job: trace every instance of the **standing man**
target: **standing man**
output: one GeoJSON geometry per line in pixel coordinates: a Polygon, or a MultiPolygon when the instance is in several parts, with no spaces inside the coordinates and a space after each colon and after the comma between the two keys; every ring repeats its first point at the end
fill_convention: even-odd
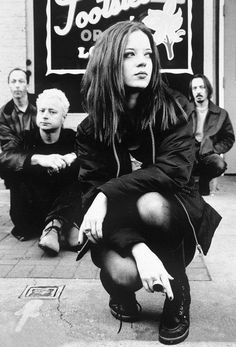
{"type": "MultiPolygon", "coordinates": [[[[12,95],[12,99],[0,108],[0,150],[1,154],[0,163],[5,160],[4,158],[9,155],[9,152],[21,135],[24,130],[30,130],[36,127],[36,112],[35,97],[28,93],[29,76],[26,71],[20,68],[15,68],[8,74],[8,84],[12,95]]],[[[0,177],[4,179],[6,187],[10,189],[10,215],[14,226],[12,230],[12,233],[15,237],[24,239],[22,230],[18,230],[15,226],[17,225],[18,207],[19,207],[18,200],[19,193],[18,190],[17,178],[10,175],[1,169],[0,172],[0,177]]]]}
{"type": "Polygon", "coordinates": [[[209,184],[212,178],[220,176],[227,169],[227,165],[221,155],[229,151],[233,145],[235,140],[234,131],[227,111],[214,104],[211,100],[213,89],[207,77],[202,74],[197,74],[192,77],[189,86],[189,99],[193,102],[194,106],[193,118],[194,122],[194,131],[197,149],[196,154],[196,161],[195,174],[199,176],[199,190],[202,195],[210,195],[210,189],[209,184]]]}

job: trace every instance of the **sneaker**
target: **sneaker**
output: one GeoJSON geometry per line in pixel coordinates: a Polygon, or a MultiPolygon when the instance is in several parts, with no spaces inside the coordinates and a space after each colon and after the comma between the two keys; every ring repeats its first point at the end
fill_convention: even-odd
{"type": "Polygon", "coordinates": [[[49,223],[43,231],[38,245],[42,249],[50,255],[55,256],[59,254],[60,248],[59,238],[61,231],[61,226],[57,225],[61,222],[54,220],[53,221],[49,223]]]}
{"type": "Polygon", "coordinates": [[[141,305],[136,301],[135,294],[131,294],[131,295],[128,300],[121,302],[120,302],[113,297],[110,297],[109,305],[111,313],[116,319],[127,322],[133,322],[138,320],[141,312],[141,305]]]}
{"type": "Polygon", "coordinates": [[[79,228],[77,224],[75,223],[74,222],[72,226],[67,226],[67,228],[64,228],[63,233],[61,236],[61,245],[64,249],[72,251],[78,251],[79,249],[78,240],[79,228]]]}
{"type": "Polygon", "coordinates": [[[168,345],[177,344],[185,340],[189,333],[190,320],[189,317],[189,310],[191,301],[190,292],[190,288],[187,279],[186,283],[178,283],[174,285],[174,280],[173,285],[174,298],[172,302],[167,298],[166,298],[161,319],[159,331],[159,341],[164,344],[168,345]]]}

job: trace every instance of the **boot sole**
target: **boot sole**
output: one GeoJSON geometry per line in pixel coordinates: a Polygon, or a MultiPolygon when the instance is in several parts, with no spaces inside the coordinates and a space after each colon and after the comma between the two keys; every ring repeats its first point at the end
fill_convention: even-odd
{"type": "Polygon", "coordinates": [[[140,317],[139,316],[123,315],[120,314],[115,311],[111,308],[110,307],[110,311],[114,318],[119,319],[117,320],[121,320],[125,322],[133,322],[138,321],[140,317]]]}
{"type": "Polygon", "coordinates": [[[188,337],[189,333],[189,327],[182,335],[174,338],[170,338],[164,337],[159,334],[159,341],[164,344],[169,345],[177,344],[182,342],[188,337]]]}
{"type": "Polygon", "coordinates": [[[53,256],[57,256],[59,253],[59,251],[54,250],[46,246],[39,244],[38,243],[39,248],[40,248],[48,254],[48,255],[53,256]]]}

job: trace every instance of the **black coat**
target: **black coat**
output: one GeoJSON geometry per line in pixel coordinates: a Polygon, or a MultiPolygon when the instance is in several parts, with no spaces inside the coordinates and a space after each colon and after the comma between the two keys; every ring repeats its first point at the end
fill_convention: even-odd
{"type": "MultiPolygon", "coordinates": [[[[8,148],[0,153],[0,172],[4,179],[17,174],[26,175],[36,175],[40,179],[45,176],[51,177],[47,172],[47,168],[36,166],[31,166],[30,162],[32,154],[45,154],[45,155],[57,153],[63,155],[74,151],[75,147],[75,132],[71,129],[62,129],[58,140],[55,144],[45,145],[41,139],[38,128],[27,130],[15,137],[14,142],[12,141],[8,144],[8,148]]],[[[70,177],[73,171],[73,181],[75,178],[74,167],[78,165],[76,161],[70,168],[64,170],[66,176],[70,177]]]]}
{"type": "Polygon", "coordinates": [[[23,132],[10,143],[7,150],[3,151],[0,155],[0,171],[8,180],[10,189],[14,192],[11,197],[11,217],[13,221],[20,228],[29,228],[33,227],[40,230],[43,226],[45,222],[44,220],[61,219],[69,222],[75,219],[80,201],[78,182],[78,161],[76,160],[69,166],[58,172],[50,172],[47,167],[43,167],[39,165],[31,165],[31,157],[35,154],[47,155],[54,154],[59,154],[63,155],[74,152],[75,138],[75,132],[71,129],[61,129],[60,135],[58,141],[52,144],[47,144],[42,141],[38,128],[31,130],[27,130],[23,132]]]}
{"type": "MultiPolygon", "coordinates": [[[[160,123],[161,113],[156,116],[155,126],[151,126],[138,134],[139,147],[135,154],[136,159],[140,160],[143,164],[141,169],[132,172],[129,152],[125,143],[116,141],[110,146],[99,141],[94,138],[94,127],[92,118],[89,116],[79,125],[77,130],[76,149],[80,164],[80,181],[82,185],[84,212],[89,207],[97,193],[101,191],[106,195],[109,201],[123,202],[129,196],[133,195],[138,197],[148,192],[155,191],[174,196],[184,209],[203,249],[205,255],[209,248],[213,234],[219,223],[221,218],[217,212],[209,205],[203,199],[195,189],[191,177],[194,160],[195,146],[194,141],[192,119],[187,120],[182,114],[178,114],[178,122],[167,130],[163,131],[160,123]]],[[[116,238],[112,237],[115,248],[125,248],[129,242],[129,236],[123,237],[121,233],[117,233],[116,238]]],[[[140,242],[144,240],[140,237],[140,242]]],[[[129,235],[133,239],[133,235],[129,235]]]]}
{"type": "MultiPolygon", "coordinates": [[[[227,111],[214,104],[213,102],[209,101],[209,105],[208,110],[204,124],[203,133],[203,138],[201,142],[199,154],[201,155],[205,155],[208,153],[212,153],[223,154],[229,151],[232,147],[235,141],[235,137],[233,127],[227,111]]],[[[192,114],[193,120],[194,131],[195,133],[197,122],[197,114],[192,103],[193,110],[192,114]]]]}

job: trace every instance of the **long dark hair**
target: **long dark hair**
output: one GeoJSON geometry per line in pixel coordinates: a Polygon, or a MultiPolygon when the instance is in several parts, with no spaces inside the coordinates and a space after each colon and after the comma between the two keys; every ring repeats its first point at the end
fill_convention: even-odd
{"type": "Polygon", "coordinates": [[[177,121],[177,117],[175,111],[174,100],[167,91],[167,89],[161,77],[159,54],[151,32],[143,23],[132,21],[123,21],[115,24],[104,31],[97,41],[95,45],[88,63],[86,71],[82,80],[82,86],[83,104],[86,112],[92,116],[95,124],[95,136],[101,140],[109,143],[113,142],[116,135],[120,140],[121,134],[120,123],[122,115],[127,111],[126,104],[126,95],[122,68],[123,66],[124,53],[129,36],[132,32],[140,30],[148,36],[152,51],[152,57],[153,69],[151,79],[147,88],[141,92],[138,98],[139,112],[136,121],[141,129],[146,129],[150,122],[154,123],[157,111],[163,109],[162,124],[162,128],[166,129],[177,121]]]}

